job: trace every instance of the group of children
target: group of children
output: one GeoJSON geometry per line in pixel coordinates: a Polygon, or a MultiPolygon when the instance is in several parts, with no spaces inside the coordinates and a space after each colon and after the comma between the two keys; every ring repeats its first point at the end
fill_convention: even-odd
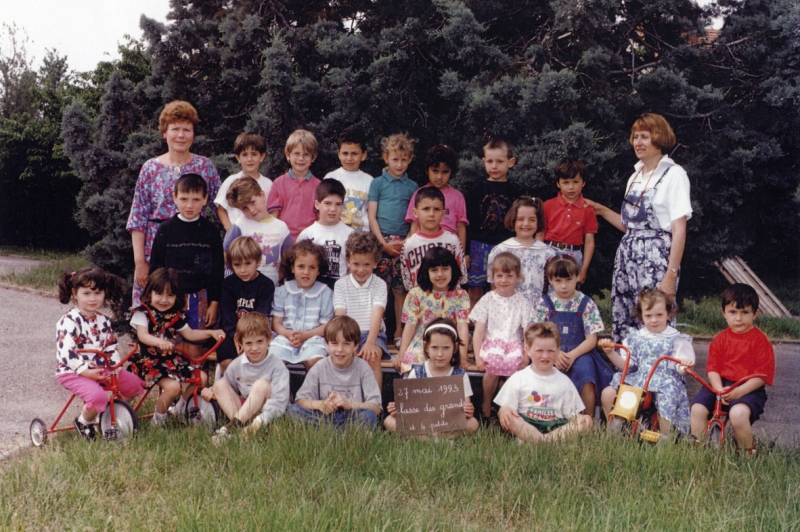
{"type": "MultiPolygon", "coordinates": [[[[173,195],[180,214],[160,224],[153,246],[149,278],[130,320],[141,347],[120,385],[124,396],[138,396],[146,385],[161,388],[152,423],[162,424],[173,402],[180,413],[193,390],[181,388],[205,339],[225,338],[216,353],[220,371],[212,388],[202,389],[203,398],[216,398],[231,422],[220,430],[222,435],[241,425],[254,431],[284,413],[290,399],[286,363],[304,363],[308,374],[287,413],[312,424],[327,420],[338,426],[353,422],[375,427],[381,413],[382,360],[390,359],[384,315],[391,291],[395,312],[394,342],[399,351],[393,365],[409,378],[466,374],[470,325],[477,369],[484,371],[482,415],[488,419],[495,401],[501,426],[523,440],[552,439],[589,428],[598,398],[607,412],[611,408],[619,381],[606,359],[619,369],[625,362],[615,351],[600,352],[595,346],[603,325],[595,303],[577,289],[586,278],[598,225],[593,210],[582,198],[586,168],[577,160],[565,159],[555,168],[558,196],[546,202],[519,194],[507,177],[515,162],[510,144],[495,140],[485,145],[483,161],[489,178],[475,186],[466,198],[448,184],[457,169],[457,154],[444,143],[429,149],[424,164],[430,183],[421,188],[407,176],[415,141],[400,133],[382,140],[383,175],[373,178],[358,168],[366,156],[365,141],[352,128],[340,135],[338,152],[342,167],[319,180],[309,172],[319,147],[312,133],[298,129],[287,139],[285,154],[291,169],[273,182],[258,173],[267,150],[262,137],[245,132],[235,140],[234,153],[243,171],[226,179],[215,202],[227,236],[222,240],[214,224],[201,215],[209,198],[205,181],[194,173],[178,178],[173,195]],[[495,397],[502,378],[508,378],[495,397]]],[[[94,438],[93,419],[105,406],[100,398],[106,370],[103,361],[76,350],[90,344],[113,352],[116,343],[108,319],[98,312],[105,295],[116,296],[120,280],[92,267],[61,277],[61,299],[78,305],[59,322],[59,382],[85,400],[85,407],[74,423],[83,436],[94,438]]],[[[637,311],[644,327],[625,340],[642,369],[660,353],[670,352],[690,367],[695,358],[688,338],[666,325],[674,303],[658,289],[640,293],[637,311]]],[[[699,395],[690,412],[680,366],[664,367],[652,382],[663,427],[699,434],[701,419],[714,405],[699,395]]],[[[740,415],[749,407],[749,424],[760,416],[772,376],[765,368],[768,342],[760,342],[761,364],[769,378],[733,390],[731,418],[740,445],[748,446],[740,415]]],[[[718,389],[754,367],[749,357],[718,349],[714,342],[715,364],[709,356],[709,379],[718,389]]],[[[749,323],[749,327],[731,327],[725,349],[741,349],[740,335],[750,332],[759,299],[723,296],[723,311],[749,323]]],[[[468,432],[479,428],[470,402],[465,409],[468,432]]],[[[394,405],[390,403],[384,426],[396,429],[394,405]]],[[[643,369],[627,378],[635,380],[648,372],[643,369]]],[[[466,397],[473,395],[465,375],[466,397]]]]}

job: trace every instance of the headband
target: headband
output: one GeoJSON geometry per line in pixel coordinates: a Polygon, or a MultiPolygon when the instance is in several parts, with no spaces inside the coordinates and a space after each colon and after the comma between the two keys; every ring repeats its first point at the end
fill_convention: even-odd
{"type": "Polygon", "coordinates": [[[445,329],[451,332],[458,338],[458,334],[456,330],[451,326],[447,324],[443,323],[439,323],[428,326],[426,329],[423,336],[427,335],[430,332],[435,329],[445,329]]]}

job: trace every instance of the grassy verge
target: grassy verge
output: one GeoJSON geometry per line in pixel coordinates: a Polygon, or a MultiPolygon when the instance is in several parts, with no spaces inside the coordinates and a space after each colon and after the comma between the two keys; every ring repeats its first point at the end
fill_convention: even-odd
{"type": "MultiPolygon", "coordinates": [[[[58,278],[64,270],[69,271],[74,271],[90,263],[80,254],[65,254],[53,253],[48,255],[47,253],[31,252],[25,255],[17,253],[28,258],[47,261],[41,265],[25,272],[15,272],[0,276],[0,282],[51,292],[55,292],[58,278]]],[[[10,248],[0,248],[0,254],[12,254],[4,252],[10,248]]]]}
{"type": "Polygon", "coordinates": [[[197,429],[143,430],[137,439],[122,445],[88,444],[71,433],[0,466],[0,529],[224,530],[231,529],[310,530],[597,530],[755,530],[790,530],[800,528],[800,462],[797,455],[780,449],[749,460],[727,451],[697,450],[686,445],[643,446],[597,433],[558,445],[519,445],[492,428],[452,443],[404,441],[385,433],[356,430],[343,434],[296,425],[282,418],[266,434],[247,442],[234,438],[215,448],[208,433],[197,429]]]}
{"type": "Polygon", "coordinates": [[[0,255],[15,255],[35,260],[50,261],[63,259],[73,255],[69,253],[43,249],[25,248],[14,246],[4,246],[0,245],[0,255]]]}

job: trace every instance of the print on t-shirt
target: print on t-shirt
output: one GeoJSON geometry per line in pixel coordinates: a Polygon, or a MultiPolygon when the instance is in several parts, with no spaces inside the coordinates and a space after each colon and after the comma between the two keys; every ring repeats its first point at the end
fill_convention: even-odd
{"type": "Polygon", "coordinates": [[[334,278],[339,278],[340,260],[342,247],[334,240],[326,240],[324,245],[326,260],[328,264],[328,276],[334,278]]]}
{"type": "Polygon", "coordinates": [[[347,199],[344,205],[341,221],[351,227],[364,227],[364,222],[363,217],[364,209],[368,196],[367,192],[351,189],[346,189],[347,199]]]}
{"type": "Polygon", "coordinates": [[[546,394],[541,394],[534,390],[525,399],[528,403],[525,410],[525,415],[530,418],[537,421],[548,422],[553,421],[557,419],[554,408],[549,406],[550,400],[550,396],[546,394]]]}

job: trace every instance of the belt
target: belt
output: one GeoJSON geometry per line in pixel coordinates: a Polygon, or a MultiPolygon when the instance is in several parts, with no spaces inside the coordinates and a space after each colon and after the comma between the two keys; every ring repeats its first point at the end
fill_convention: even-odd
{"type": "Polygon", "coordinates": [[[583,245],[571,245],[563,243],[546,240],[545,239],[545,243],[551,247],[561,250],[566,251],[583,251],[583,245]]]}
{"type": "Polygon", "coordinates": [[[158,224],[162,223],[167,220],[157,219],[149,219],[148,222],[152,223],[156,223],[158,224]]]}

